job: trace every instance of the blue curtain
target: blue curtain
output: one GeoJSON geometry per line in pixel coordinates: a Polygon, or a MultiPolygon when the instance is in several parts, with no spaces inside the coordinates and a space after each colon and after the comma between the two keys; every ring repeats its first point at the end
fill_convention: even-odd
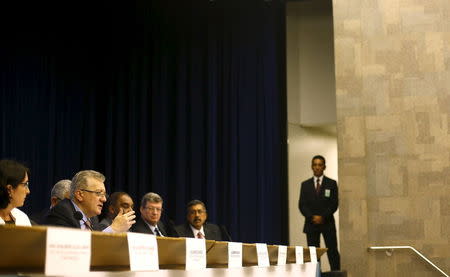
{"type": "Polygon", "coordinates": [[[30,212],[49,206],[49,190],[58,179],[70,178],[81,169],[94,169],[106,174],[107,191],[128,191],[137,204],[144,193],[154,190],[164,198],[165,218],[181,224],[185,219],[185,205],[191,199],[201,199],[206,203],[210,221],[226,226],[235,241],[286,244],[288,240],[287,212],[286,82],[285,63],[285,2],[276,0],[156,1],[137,0],[123,2],[79,1],[71,3],[53,1],[37,4],[27,13],[18,5],[8,8],[6,14],[13,15],[16,25],[4,34],[4,42],[0,47],[0,120],[1,124],[0,158],[12,158],[26,163],[31,169],[31,193],[23,210],[30,212]]]}

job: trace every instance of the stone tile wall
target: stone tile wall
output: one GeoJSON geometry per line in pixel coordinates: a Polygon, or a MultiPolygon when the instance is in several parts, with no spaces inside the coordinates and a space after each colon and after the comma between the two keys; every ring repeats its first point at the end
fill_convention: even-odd
{"type": "Polygon", "coordinates": [[[407,251],[396,251],[392,257],[367,251],[368,245],[412,245],[450,274],[450,0],[333,0],[336,76],[338,154],[340,193],[340,237],[343,268],[348,270],[350,276],[439,276],[432,268],[407,251]]]}

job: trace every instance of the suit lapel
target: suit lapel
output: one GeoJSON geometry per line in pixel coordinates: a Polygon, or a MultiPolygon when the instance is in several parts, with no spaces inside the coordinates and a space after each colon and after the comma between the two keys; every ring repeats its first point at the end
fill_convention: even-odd
{"type": "MultiPolygon", "coordinates": [[[[74,206],[74,205],[71,200],[70,201],[68,198],[66,203],[64,203],[65,205],[67,204],[68,209],[71,213],[71,215],[73,215],[68,218],[73,219],[73,223],[75,223],[75,225],[79,228],[81,228],[80,222],[77,220],[76,220],[74,215],[76,211],[75,207],[74,206]]],[[[63,201],[67,200],[66,199],[64,200],[63,201]]]]}
{"type": "Polygon", "coordinates": [[[149,233],[150,234],[156,235],[155,234],[147,223],[143,222],[145,226],[149,233]]]}

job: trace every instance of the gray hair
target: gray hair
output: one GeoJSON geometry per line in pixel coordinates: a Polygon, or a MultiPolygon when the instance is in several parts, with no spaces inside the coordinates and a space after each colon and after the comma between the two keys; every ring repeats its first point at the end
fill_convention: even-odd
{"type": "Polygon", "coordinates": [[[159,203],[163,202],[163,200],[161,196],[156,193],[150,192],[146,194],[142,197],[141,203],[141,207],[143,207],[145,208],[147,202],[155,203],[159,203]]]}
{"type": "Polygon", "coordinates": [[[61,200],[65,198],[66,193],[70,191],[71,180],[65,179],[58,181],[53,187],[51,191],[51,197],[55,197],[61,200]]]}
{"type": "Polygon", "coordinates": [[[92,170],[84,170],[75,174],[75,175],[72,179],[70,190],[70,197],[73,201],[74,195],[76,191],[87,187],[87,178],[93,178],[102,182],[104,182],[106,178],[105,177],[104,175],[96,171],[92,170]]]}

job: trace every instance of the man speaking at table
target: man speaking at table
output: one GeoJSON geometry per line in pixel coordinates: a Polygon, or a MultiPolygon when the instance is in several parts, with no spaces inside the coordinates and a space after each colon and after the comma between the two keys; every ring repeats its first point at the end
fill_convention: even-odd
{"type": "MultiPolygon", "coordinates": [[[[103,205],[106,201],[107,196],[104,183],[105,179],[104,175],[96,171],[90,170],[85,170],[79,172],[73,177],[70,190],[70,199],[65,199],[59,202],[50,212],[45,220],[45,225],[50,225],[102,231],[98,223],[97,215],[101,213],[103,205]]],[[[135,222],[134,210],[124,214],[122,209],[112,222],[110,226],[103,230],[103,232],[126,232],[135,222]]]]}

